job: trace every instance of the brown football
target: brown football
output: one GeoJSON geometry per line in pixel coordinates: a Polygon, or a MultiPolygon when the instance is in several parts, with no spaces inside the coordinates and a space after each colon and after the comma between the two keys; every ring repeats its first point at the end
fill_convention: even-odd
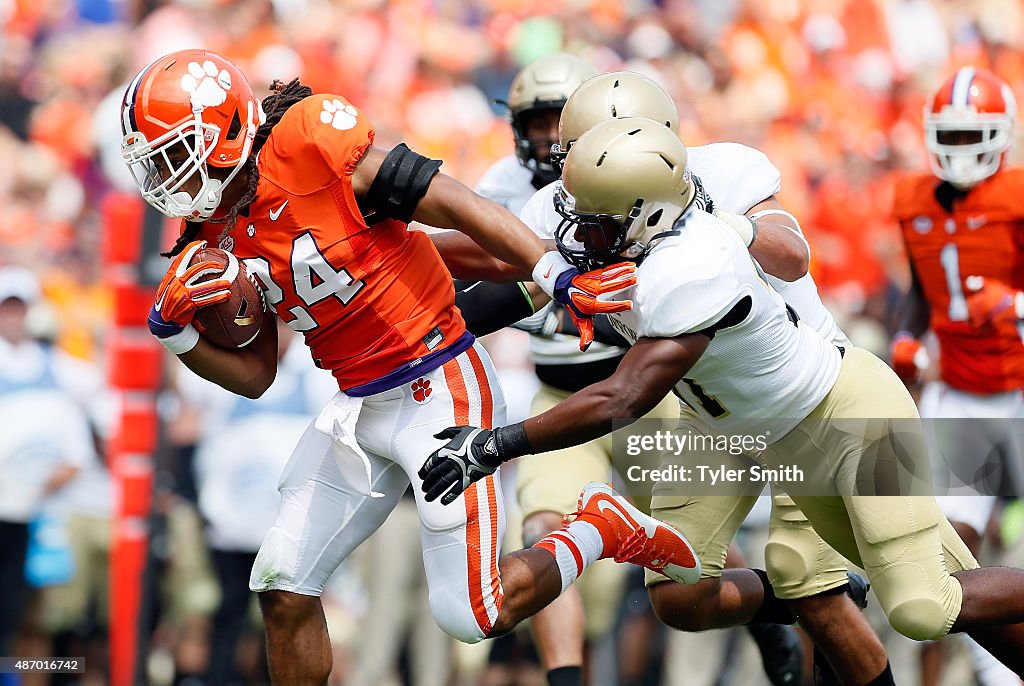
{"type": "Polygon", "coordinates": [[[265,305],[261,290],[242,262],[229,253],[217,248],[207,247],[196,252],[190,262],[191,266],[208,260],[215,262],[223,268],[212,273],[198,281],[228,278],[231,282],[229,299],[222,303],[198,309],[192,323],[204,339],[216,345],[228,349],[244,347],[253,341],[260,330],[265,316],[265,305]]]}

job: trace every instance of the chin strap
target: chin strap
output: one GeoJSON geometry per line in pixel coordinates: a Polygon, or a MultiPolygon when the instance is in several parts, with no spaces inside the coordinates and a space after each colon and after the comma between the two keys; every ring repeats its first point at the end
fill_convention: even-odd
{"type": "Polygon", "coordinates": [[[223,187],[227,184],[231,177],[224,181],[210,177],[210,187],[206,194],[206,200],[200,212],[204,215],[204,219],[209,219],[220,205],[223,187]]]}
{"type": "Polygon", "coordinates": [[[645,243],[636,242],[620,254],[621,258],[634,262],[638,267],[653,247],[660,241],[668,237],[681,235],[680,229],[670,229],[654,235],[645,243]]]}
{"type": "Polygon", "coordinates": [[[243,168],[250,155],[258,127],[266,122],[266,116],[261,104],[250,102],[247,105],[247,121],[245,138],[239,160],[224,180],[214,178],[207,173],[210,188],[206,193],[206,201],[201,208],[199,219],[208,220],[218,208],[221,202],[223,191],[243,168]],[[259,123],[253,122],[255,113],[259,123]]]}
{"type": "Polygon", "coordinates": [[[211,188],[207,195],[208,201],[204,208],[210,207],[208,214],[212,215],[221,202],[223,189],[227,187],[245,165],[251,152],[258,126],[253,120],[254,116],[254,106],[258,114],[257,118],[261,125],[266,120],[266,116],[261,106],[248,102],[247,107],[247,126],[245,139],[238,162],[223,181],[210,177],[211,188]]]}

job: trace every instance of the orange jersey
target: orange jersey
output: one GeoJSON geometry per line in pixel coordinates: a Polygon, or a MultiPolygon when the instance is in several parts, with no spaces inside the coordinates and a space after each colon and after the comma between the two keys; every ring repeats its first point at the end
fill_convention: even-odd
{"type": "Polygon", "coordinates": [[[941,182],[929,173],[900,179],[895,188],[895,217],[899,221],[909,257],[930,308],[931,326],[939,341],[941,377],[950,386],[973,393],[993,393],[1024,388],[1024,343],[1016,325],[1009,323],[994,329],[991,325],[972,327],[967,320],[965,280],[974,275],[999,280],[1016,289],[1024,289],[1024,169],[1007,168],[977,185],[955,203],[950,213],[936,200],[935,190],[941,182]]]}
{"type": "MultiPolygon", "coordinates": [[[[256,198],[220,246],[234,253],[262,282],[268,302],[292,329],[302,332],[317,364],[333,373],[341,389],[361,396],[402,385],[409,374],[420,375],[471,345],[472,339],[455,304],[452,279],[428,236],[399,221],[385,220],[367,227],[354,195],[351,178],[356,165],[373,141],[375,131],[367,118],[339,96],[316,94],[291,107],[273,129],[258,157],[259,180],[256,198]]],[[[200,235],[215,245],[222,226],[213,222],[204,226],[200,235]]]]}

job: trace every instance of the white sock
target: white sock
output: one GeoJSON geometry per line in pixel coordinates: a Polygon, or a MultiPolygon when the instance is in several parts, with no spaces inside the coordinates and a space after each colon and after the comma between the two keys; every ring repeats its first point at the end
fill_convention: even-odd
{"type": "Polygon", "coordinates": [[[591,564],[602,557],[604,546],[603,538],[597,528],[588,522],[577,520],[558,530],[550,533],[533,547],[545,549],[553,555],[560,571],[562,583],[560,594],[564,592],[583,572],[591,564]]]}

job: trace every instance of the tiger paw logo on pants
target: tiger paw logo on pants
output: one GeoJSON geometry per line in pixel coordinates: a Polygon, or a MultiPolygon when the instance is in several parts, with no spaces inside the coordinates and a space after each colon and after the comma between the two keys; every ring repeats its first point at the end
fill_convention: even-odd
{"type": "Polygon", "coordinates": [[[413,382],[411,387],[413,398],[418,404],[424,404],[429,401],[432,391],[430,387],[430,381],[422,378],[420,378],[413,382]]]}

